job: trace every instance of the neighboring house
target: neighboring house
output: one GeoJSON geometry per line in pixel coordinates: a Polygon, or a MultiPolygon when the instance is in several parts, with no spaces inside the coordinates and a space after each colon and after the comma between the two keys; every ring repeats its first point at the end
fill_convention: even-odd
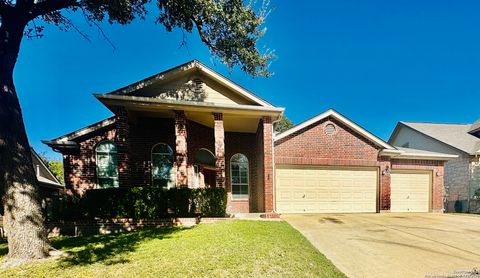
{"type": "Polygon", "coordinates": [[[65,188],[54,175],[45,164],[40,157],[33,148],[31,149],[33,166],[35,171],[38,182],[39,188],[39,196],[42,201],[42,206],[45,210],[52,198],[59,195],[63,193],[65,188]]]}
{"type": "Polygon", "coordinates": [[[442,211],[444,194],[443,179],[443,163],[456,156],[439,153],[395,148],[333,110],[324,113],[274,137],[272,124],[281,118],[285,108],[276,107],[197,61],[192,61],[107,94],[95,94],[96,98],[114,113],[113,117],[44,143],[63,154],[67,189],[81,196],[85,191],[113,187],[136,186],[179,187],[225,187],[228,194],[228,212],[368,212],[391,211],[442,211]]]}
{"type": "MultiPolygon", "coordinates": [[[[474,124],[456,124],[434,123],[404,122],[399,122],[396,127],[389,140],[389,143],[395,146],[402,146],[430,151],[439,152],[458,155],[458,158],[450,160],[445,165],[445,185],[447,189],[448,198],[447,211],[455,211],[455,203],[458,210],[464,212],[468,211],[470,206],[470,199],[480,187],[480,165],[479,161],[480,149],[480,120],[474,124]]],[[[470,210],[473,211],[477,209],[473,207],[470,210]]]]}

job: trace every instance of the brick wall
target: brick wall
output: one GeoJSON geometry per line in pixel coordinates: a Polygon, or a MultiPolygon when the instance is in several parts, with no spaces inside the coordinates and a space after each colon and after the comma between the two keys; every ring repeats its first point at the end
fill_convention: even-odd
{"type": "Polygon", "coordinates": [[[432,202],[431,207],[433,212],[442,212],[444,207],[444,197],[445,193],[444,180],[444,161],[420,160],[414,160],[392,159],[391,166],[392,164],[392,170],[427,170],[432,172],[432,190],[431,194],[432,198],[432,202]]]}
{"type": "Polygon", "coordinates": [[[256,212],[257,210],[255,195],[257,191],[257,182],[255,178],[258,170],[257,165],[257,154],[255,148],[251,147],[255,145],[256,136],[252,133],[225,132],[225,147],[226,169],[226,186],[227,192],[231,193],[231,184],[230,161],[232,156],[238,153],[244,154],[248,158],[249,164],[249,200],[247,201],[231,200],[231,194],[229,194],[229,201],[230,211],[241,212],[256,212]]]}
{"type": "Polygon", "coordinates": [[[320,165],[359,166],[378,166],[378,159],[379,148],[341,123],[334,119],[327,118],[303,130],[301,130],[275,143],[275,164],[320,165]],[[324,128],[328,124],[333,124],[336,132],[332,135],[327,135],[324,128]]]}
{"type": "Polygon", "coordinates": [[[94,188],[97,183],[96,175],[95,148],[99,142],[107,140],[114,141],[116,132],[115,126],[110,126],[87,135],[89,137],[84,137],[78,142],[80,151],[70,154],[63,155],[64,171],[66,188],[70,193],[74,192],[82,195],[87,189],[94,188]]]}
{"type": "Polygon", "coordinates": [[[444,186],[443,185],[443,162],[439,161],[390,159],[389,157],[379,157],[380,148],[333,118],[326,118],[275,143],[275,162],[278,166],[282,164],[305,165],[340,166],[377,167],[379,174],[379,186],[378,209],[381,211],[390,211],[391,200],[390,196],[391,192],[390,186],[391,180],[389,172],[393,169],[424,170],[431,170],[434,175],[432,189],[432,211],[442,211],[443,207],[444,186]],[[332,123],[335,127],[335,132],[331,135],[326,134],[325,126],[332,123]]]}
{"type": "Polygon", "coordinates": [[[154,146],[159,143],[163,143],[169,145],[174,153],[175,151],[175,134],[174,119],[162,118],[140,118],[130,125],[130,154],[131,184],[133,186],[146,186],[151,185],[152,181],[151,176],[151,151],[154,146]]]}

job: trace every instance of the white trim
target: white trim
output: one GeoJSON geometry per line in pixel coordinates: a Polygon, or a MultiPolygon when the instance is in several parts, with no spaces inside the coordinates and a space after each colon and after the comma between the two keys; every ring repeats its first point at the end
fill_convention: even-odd
{"type": "Polygon", "coordinates": [[[120,187],[119,186],[119,176],[118,161],[118,157],[115,157],[116,163],[115,167],[116,171],[116,176],[114,177],[109,176],[107,177],[99,177],[99,166],[98,161],[99,161],[98,157],[99,153],[104,155],[106,154],[109,156],[113,155],[117,156],[118,155],[117,150],[117,146],[115,142],[111,140],[102,140],[96,144],[94,149],[95,155],[95,166],[96,174],[95,172],[96,180],[96,184],[95,189],[116,188],[120,187]],[[109,143],[114,145],[115,149],[115,151],[106,152],[100,151],[100,152],[97,150],[99,146],[108,143],[109,143]],[[111,179],[117,183],[112,187],[104,187],[100,186],[100,184],[99,179],[103,179],[111,179]]]}
{"type": "Polygon", "coordinates": [[[130,94],[130,93],[142,88],[149,86],[158,81],[168,80],[181,73],[184,73],[196,69],[202,72],[219,83],[231,89],[236,93],[261,106],[268,107],[273,107],[273,105],[264,100],[237,84],[207,66],[196,60],[191,61],[154,75],[111,92],[108,94],[123,95],[130,94]]]}
{"type": "MultiPolygon", "coordinates": [[[[31,150],[32,153],[40,163],[42,167],[46,170],[49,175],[51,179],[46,178],[41,176],[37,170],[36,173],[37,181],[39,178],[43,178],[47,180],[49,184],[56,185],[62,187],[64,187],[60,182],[55,176],[52,171],[48,168],[40,157],[37,153],[32,147],[31,150]],[[53,180],[53,181],[51,180],[52,178],[53,180]]],[[[63,168],[63,164],[62,162],[62,166],[63,168]]]]}
{"type": "Polygon", "coordinates": [[[415,153],[405,153],[405,152],[397,156],[396,156],[392,158],[399,159],[415,159],[420,160],[418,159],[433,160],[449,160],[453,159],[458,158],[458,155],[442,154],[435,154],[415,153]]]}
{"type": "Polygon", "coordinates": [[[232,200],[235,201],[245,200],[249,200],[250,188],[250,177],[249,173],[250,169],[250,161],[246,155],[242,153],[236,153],[231,156],[229,165],[230,167],[230,183],[232,200]],[[247,192],[246,196],[248,197],[244,197],[245,194],[234,194],[233,191],[233,184],[232,165],[232,158],[236,155],[240,155],[244,156],[247,160],[247,192]],[[235,198],[234,197],[235,195],[239,197],[235,198]]]}
{"type": "Polygon", "coordinates": [[[388,150],[396,150],[395,148],[387,143],[366,130],[345,117],[331,108],[315,117],[308,120],[286,131],[275,136],[274,141],[277,141],[290,135],[319,121],[325,118],[329,117],[333,117],[350,128],[363,136],[368,139],[375,144],[388,150]]]}
{"type": "Polygon", "coordinates": [[[114,124],[116,120],[115,117],[111,117],[104,120],[91,125],[68,134],[48,141],[42,141],[47,144],[54,143],[56,143],[67,142],[71,140],[87,134],[105,127],[114,124]]]}
{"type": "Polygon", "coordinates": [[[173,176],[173,180],[167,180],[167,189],[174,187],[176,183],[176,175],[178,170],[176,169],[174,161],[175,161],[175,157],[173,149],[171,148],[169,144],[161,142],[160,142],[153,145],[150,152],[150,172],[152,185],[151,183],[152,188],[154,185],[153,166],[153,156],[154,154],[159,155],[170,156],[172,160],[172,163],[170,171],[170,176],[173,176]],[[163,145],[167,146],[170,151],[169,153],[163,153],[159,152],[153,153],[153,149],[159,145],[163,145]]]}
{"type": "Polygon", "coordinates": [[[128,107],[129,106],[119,102],[127,102],[131,105],[138,105],[148,110],[161,109],[170,109],[168,110],[176,109],[188,111],[226,112],[225,110],[237,111],[251,114],[253,112],[257,112],[258,114],[275,116],[280,117],[285,109],[271,106],[240,105],[207,103],[203,102],[170,100],[126,95],[100,94],[94,94],[95,97],[100,100],[103,104],[107,105],[111,104],[112,105],[121,104],[128,107]]]}
{"type": "Polygon", "coordinates": [[[197,68],[214,79],[221,84],[230,88],[239,94],[256,103],[263,106],[268,107],[274,107],[271,104],[259,98],[249,91],[241,87],[223,76],[215,71],[204,65],[198,61],[193,61],[193,62],[197,68]]]}

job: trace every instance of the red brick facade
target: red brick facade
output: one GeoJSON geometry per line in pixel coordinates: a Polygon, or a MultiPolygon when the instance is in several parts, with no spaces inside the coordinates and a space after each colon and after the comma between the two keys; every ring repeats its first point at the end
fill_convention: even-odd
{"type": "Polygon", "coordinates": [[[379,190],[378,207],[380,211],[390,211],[390,174],[391,170],[401,169],[416,170],[431,170],[433,174],[432,195],[432,211],[442,211],[444,190],[443,181],[443,161],[391,159],[380,155],[381,149],[370,141],[335,119],[336,118],[326,118],[306,128],[281,139],[275,143],[275,164],[304,165],[337,166],[374,167],[378,168],[379,176],[379,190]],[[325,126],[332,123],[335,127],[335,132],[329,136],[325,131],[325,126]]]}
{"type": "MultiPolygon", "coordinates": [[[[223,151],[223,157],[219,165],[223,167],[223,174],[222,181],[229,195],[228,212],[264,212],[264,198],[263,173],[257,174],[257,168],[263,169],[263,156],[257,156],[258,148],[252,147],[258,145],[271,147],[271,123],[260,123],[257,133],[223,132],[223,146],[215,143],[222,139],[222,133],[215,139],[215,129],[183,118],[184,114],[177,113],[175,118],[137,118],[128,122],[126,111],[119,110],[115,124],[88,134],[78,139],[79,151],[64,155],[66,186],[72,193],[83,194],[86,190],[95,188],[97,183],[95,157],[95,149],[98,143],[108,140],[115,142],[117,146],[119,174],[119,186],[151,186],[152,182],[151,163],[151,149],[160,142],[169,145],[175,154],[175,163],[178,168],[184,169],[181,176],[177,170],[177,179],[183,178],[181,183],[177,182],[177,186],[187,185],[194,188],[193,174],[194,176],[195,154],[201,149],[206,149],[212,153],[223,151]],[[249,200],[233,200],[231,194],[230,158],[237,153],[244,154],[249,160],[249,200]],[[268,142],[264,144],[264,133],[270,136],[265,138],[268,142]],[[263,129],[264,125],[270,128],[263,129]],[[182,175],[184,170],[187,175],[182,175]],[[216,145],[219,149],[215,149],[216,145]]],[[[270,175],[266,175],[271,179],[273,167],[269,166],[270,175]]],[[[269,190],[270,196],[272,196],[272,189],[269,190]]],[[[272,150],[270,150],[270,162],[272,150]]],[[[221,124],[217,124],[218,129],[221,124]]]]}
{"type": "Polygon", "coordinates": [[[420,160],[412,160],[396,159],[392,159],[391,163],[392,167],[392,170],[423,170],[432,171],[432,190],[431,194],[432,198],[432,202],[431,207],[433,212],[442,212],[444,207],[444,198],[445,194],[444,179],[444,161],[420,160]]]}

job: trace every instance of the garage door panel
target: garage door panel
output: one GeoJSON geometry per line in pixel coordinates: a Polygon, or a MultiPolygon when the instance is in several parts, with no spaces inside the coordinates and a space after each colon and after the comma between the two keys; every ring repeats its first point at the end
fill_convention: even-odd
{"type": "Polygon", "coordinates": [[[372,168],[370,169],[342,169],[310,167],[299,167],[291,166],[276,169],[277,211],[282,212],[372,212],[376,212],[377,188],[377,170],[372,168]]]}
{"type": "Polygon", "coordinates": [[[428,212],[429,210],[431,185],[431,172],[411,171],[399,171],[391,173],[391,212],[428,212]]]}

